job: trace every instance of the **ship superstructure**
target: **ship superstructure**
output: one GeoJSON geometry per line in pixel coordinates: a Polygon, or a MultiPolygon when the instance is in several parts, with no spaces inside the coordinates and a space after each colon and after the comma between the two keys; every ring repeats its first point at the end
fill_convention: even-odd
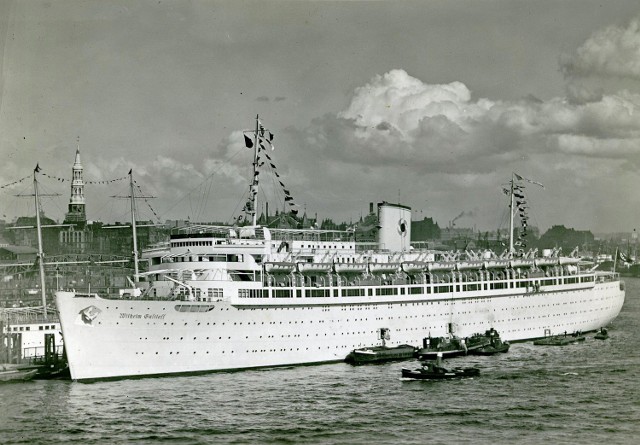
{"type": "MultiPolygon", "coordinates": [[[[150,263],[139,293],[112,298],[69,291],[57,292],[56,298],[72,379],[84,381],[90,380],[342,361],[352,349],[374,345],[382,328],[391,335],[386,345],[421,344],[424,337],[454,334],[464,337],[493,328],[509,341],[543,337],[549,331],[553,333],[596,330],[612,321],[620,311],[626,295],[618,274],[588,270],[577,258],[564,257],[550,250],[537,257],[534,250],[517,256],[510,250],[499,256],[490,251],[438,252],[409,246],[411,213],[407,206],[383,202],[378,205],[379,230],[377,244],[357,242],[352,231],[333,231],[310,229],[273,229],[252,224],[248,226],[191,226],[175,231],[167,244],[145,251],[142,256],[150,263]]],[[[260,126],[256,126],[255,144],[258,151],[260,126]]]]}

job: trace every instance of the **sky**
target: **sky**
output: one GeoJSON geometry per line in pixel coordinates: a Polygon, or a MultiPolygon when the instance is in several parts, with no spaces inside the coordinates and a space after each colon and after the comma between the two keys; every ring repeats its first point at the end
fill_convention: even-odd
{"type": "Polygon", "coordinates": [[[114,197],[128,195],[127,172],[132,169],[136,185],[140,218],[230,222],[240,214],[252,176],[252,152],[244,146],[242,131],[254,128],[256,115],[274,136],[274,150],[260,177],[259,210],[268,197],[270,213],[286,208],[280,181],[289,190],[301,214],[354,222],[368,213],[369,203],[387,201],[412,207],[414,220],[431,217],[442,226],[470,227],[489,232],[507,225],[507,198],[502,191],[514,173],[533,182],[523,181],[529,207],[529,225],[545,230],[555,224],[597,232],[630,232],[640,224],[640,6],[636,0],[488,1],[262,1],[20,1],[0,0],[0,220],[33,214],[33,199],[14,196],[31,194],[33,168],[39,164],[38,185],[43,196],[42,203],[46,215],[61,221],[69,202],[71,169],[78,146],[83,164],[88,219],[109,222],[128,220],[128,202],[114,197]]]}

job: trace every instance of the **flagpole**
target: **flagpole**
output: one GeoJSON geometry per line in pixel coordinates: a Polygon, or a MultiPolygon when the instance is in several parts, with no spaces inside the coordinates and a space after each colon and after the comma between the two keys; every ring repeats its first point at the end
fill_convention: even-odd
{"type": "Polygon", "coordinates": [[[514,227],[514,184],[515,178],[514,180],[514,175],[512,172],[512,178],[510,184],[511,184],[510,191],[510,202],[509,207],[510,213],[510,217],[509,224],[510,222],[509,231],[509,255],[512,256],[514,249],[513,237],[514,227]]]}
{"type": "Polygon", "coordinates": [[[40,279],[41,295],[43,310],[43,314],[46,320],[47,314],[47,307],[46,298],[45,281],[44,258],[42,236],[41,228],[40,211],[38,188],[36,173],[40,170],[37,164],[33,174],[36,216],[36,222],[38,245],[38,258],[40,279]]]}
{"type": "Polygon", "coordinates": [[[134,183],[133,179],[132,168],[129,173],[130,181],[131,215],[133,246],[134,275],[134,281],[136,284],[139,280],[138,257],[137,236],[136,229],[136,211],[135,206],[134,183]]]}
{"type": "Polygon", "coordinates": [[[252,195],[252,201],[253,203],[251,211],[252,213],[252,224],[254,228],[257,224],[257,181],[256,177],[258,166],[258,149],[259,125],[259,115],[256,115],[256,127],[254,137],[254,159],[253,180],[252,185],[250,188],[250,192],[252,195]]]}

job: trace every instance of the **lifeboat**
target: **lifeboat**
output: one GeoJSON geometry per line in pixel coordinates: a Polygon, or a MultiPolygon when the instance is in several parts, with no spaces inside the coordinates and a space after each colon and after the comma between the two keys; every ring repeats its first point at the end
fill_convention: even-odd
{"type": "Polygon", "coordinates": [[[510,269],[511,268],[516,268],[531,267],[535,264],[533,260],[521,259],[514,259],[509,262],[510,269]]]}
{"type": "Polygon", "coordinates": [[[505,260],[492,260],[490,261],[485,261],[483,265],[484,269],[499,268],[506,268],[510,265],[509,261],[505,260]]]}
{"type": "Polygon", "coordinates": [[[306,274],[316,274],[327,273],[331,272],[333,264],[331,263],[297,263],[297,268],[299,273],[306,274]]]}
{"type": "Polygon", "coordinates": [[[265,262],[264,265],[266,273],[273,274],[287,274],[291,273],[295,271],[295,264],[288,262],[265,262]]]}
{"type": "Polygon", "coordinates": [[[535,258],[534,263],[536,267],[545,266],[554,266],[558,264],[558,259],[556,258],[535,258]]]}
{"type": "Polygon", "coordinates": [[[580,262],[580,258],[562,257],[558,259],[559,264],[562,265],[577,264],[580,262]]]}
{"type": "Polygon", "coordinates": [[[341,274],[347,274],[351,273],[354,274],[358,274],[365,273],[367,267],[366,263],[334,263],[334,269],[336,273],[341,274]]]}
{"type": "Polygon", "coordinates": [[[456,263],[455,268],[457,271],[474,270],[481,270],[484,264],[482,261],[466,261],[468,262],[464,262],[456,263]]]}
{"type": "Polygon", "coordinates": [[[401,265],[403,272],[410,274],[414,274],[423,272],[427,270],[427,263],[419,261],[412,261],[408,262],[403,262],[401,265]]]}
{"type": "Polygon", "coordinates": [[[429,272],[442,271],[453,271],[455,268],[455,263],[440,263],[432,262],[434,263],[429,263],[427,264],[427,268],[429,272]]]}
{"type": "Polygon", "coordinates": [[[378,273],[380,274],[385,273],[389,274],[390,273],[397,273],[400,269],[400,263],[369,263],[369,271],[372,273],[378,273]]]}

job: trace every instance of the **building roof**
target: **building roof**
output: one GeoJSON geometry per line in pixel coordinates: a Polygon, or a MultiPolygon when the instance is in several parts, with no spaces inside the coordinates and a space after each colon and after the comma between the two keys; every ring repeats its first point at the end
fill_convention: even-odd
{"type": "Polygon", "coordinates": [[[6,246],[0,247],[0,250],[5,250],[15,254],[33,254],[37,253],[37,249],[27,246],[18,246],[8,245],[10,246],[6,246]]]}

